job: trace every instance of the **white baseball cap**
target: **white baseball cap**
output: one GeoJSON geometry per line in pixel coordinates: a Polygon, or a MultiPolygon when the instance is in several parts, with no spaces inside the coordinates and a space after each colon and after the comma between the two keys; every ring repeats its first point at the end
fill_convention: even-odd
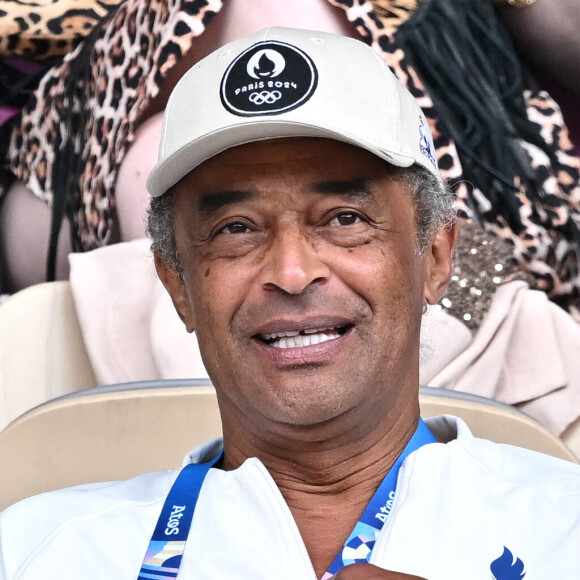
{"type": "Polygon", "coordinates": [[[250,142],[285,137],[323,137],[345,142],[367,150],[395,166],[409,167],[416,162],[440,178],[431,134],[425,117],[412,95],[400,84],[383,61],[371,48],[360,41],[332,34],[299,29],[276,27],[262,30],[226,45],[200,61],[183,76],[170,96],[165,113],[158,161],[148,178],[147,187],[152,197],[160,196],[201,163],[227,149],[250,142]]]}

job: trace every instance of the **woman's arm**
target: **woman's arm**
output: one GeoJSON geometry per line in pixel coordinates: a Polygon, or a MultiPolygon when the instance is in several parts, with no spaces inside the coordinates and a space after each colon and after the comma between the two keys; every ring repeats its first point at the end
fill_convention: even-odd
{"type": "Polygon", "coordinates": [[[556,80],[573,91],[580,99],[580,0],[537,0],[532,5],[521,7],[515,7],[504,1],[498,2],[497,7],[499,13],[514,39],[516,46],[522,57],[533,66],[548,73],[556,80]]]}

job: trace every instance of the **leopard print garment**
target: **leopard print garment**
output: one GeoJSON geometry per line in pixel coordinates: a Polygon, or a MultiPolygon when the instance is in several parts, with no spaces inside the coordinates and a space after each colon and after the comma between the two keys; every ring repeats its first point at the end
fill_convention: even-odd
{"type": "MultiPolygon", "coordinates": [[[[84,166],[73,221],[83,250],[109,243],[114,221],[114,185],[118,171],[143,111],[157,94],[165,76],[222,6],[221,0],[126,0],[95,45],[86,103],[63,103],[61,87],[70,74],[70,64],[80,50],[65,59],[63,65],[46,76],[13,137],[10,150],[11,166],[18,178],[26,182],[36,195],[51,202],[53,149],[61,144],[68,134],[66,115],[84,107],[92,112],[85,125],[89,136],[82,153],[84,166]]],[[[519,195],[524,231],[518,236],[495,214],[486,197],[476,189],[470,196],[456,149],[415,71],[410,65],[393,32],[412,15],[417,0],[327,0],[342,9],[364,39],[381,55],[424,110],[433,132],[439,163],[444,177],[459,184],[456,189],[458,210],[465,217],[474,217],[470,199],[474,199],[486,227],[513,246],[513,253],[521,268],[534,276],[537,285],[580,320],[580,250],[561,227],[571,215],[580,224],[580,188],[578,184],[579,159],[574,155],[559,109],[546,93],[526,94],[529,117],[541,125],[541,136],[558,146],[558,163],[551,163],[536,146],[522,142],[541,178],[546,195],[541,204],[532,206],[523,190],[519,195]]]]}
{"type": "Polygon", "coordinates": [[[457,209],[460,216],[474,220],[473,199],[485,228],[512,246],[513,255],[519,267],[533,277],[533,287],[545,291],[552,300],[567,310],[580,323],[580,247],[570,222],[580,228],[580,160],[577,156],[558,106],[545,91],[524,92],[528,118],[540,127],[541,138],[555,147],[556,159],[550,160],[544,152],[531,143],[520,140],[521,145],[527,153],[543,191],[541,199],[533,205],[523,187],[519,186],[518,201],[523,230],[518,236],[497,213],[482,192],[473,187],[470,193],[457,151],[419,78],[392,34],[381,28],[381,23],[373,19],[369,32],[373,47],[383,55],[387,63],[420,104],[429,121],[437,151],[438,163],[445,178],[456,184],[457,209]]]}
{"type": "Polygon", "coordinates": [[[55,0],[40,2],[36,0],[19,0],[17,1],[7,1],[0,3],[0,56],[16,56],[43,61],[63,56],[73,50],[88,33],[95,26],[119,5],[122,0],[55,0]]]}

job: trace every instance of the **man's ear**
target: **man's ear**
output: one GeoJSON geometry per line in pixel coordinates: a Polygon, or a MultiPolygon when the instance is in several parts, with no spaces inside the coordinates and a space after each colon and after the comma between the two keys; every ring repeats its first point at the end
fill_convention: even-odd
{"type": "Polygon", "coordinates": [[[426,261],[426,272],[424,294],[424,298],[429,304],[433,304],[437,303],[443,294],[448,284],[452,270],[452,264],[453,252],[457,236],[458,228],[457,220],[455,220],[452,225],[441,227],[437,232],[433,241],[425,251],[424,257],[426,261]]]}
{"type": "Polygon", "coordinates": [[[193,316],[186,288],[180,273],[175,269],[166,264],[156,251],[154,254],[154,261],[157,274],[160,280],[170,296],[177,313],[184,324],[188,333],[194,332],[195,328],[193,321],[193,316]]]}

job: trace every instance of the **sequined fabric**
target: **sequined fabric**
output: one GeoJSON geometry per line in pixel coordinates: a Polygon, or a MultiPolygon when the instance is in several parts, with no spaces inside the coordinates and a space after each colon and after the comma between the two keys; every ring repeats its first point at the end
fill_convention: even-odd
{"type": "Polygon", "coordinates": [[[521,280],[533,285],[533,277],[519,268],[516,263],[510,245],[485,231],[471,220],[459,219],[459,233],[453,263],[453,272],[447,291],[439,303],[441,307],[464,323],[470,330],[476,330],[488,310],[497,287],[515,280],[521,280]]]}

